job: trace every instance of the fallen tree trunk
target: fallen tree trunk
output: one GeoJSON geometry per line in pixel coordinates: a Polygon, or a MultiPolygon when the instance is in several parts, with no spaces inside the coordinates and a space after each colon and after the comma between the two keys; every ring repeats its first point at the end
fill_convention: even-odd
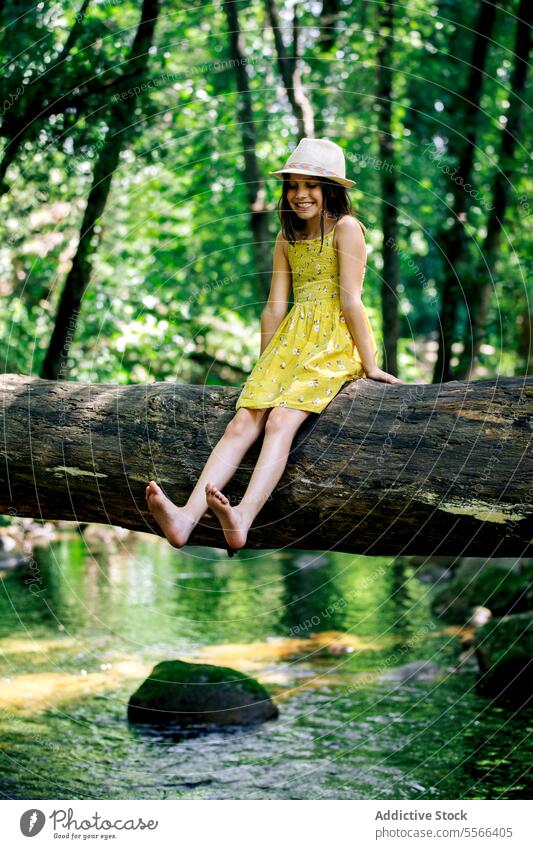
{"type": "MultiPolygon", "coordinates": [[[[510,556],[533,555],[533,465],[531,447],[533,412],[533,378],[505,378],[464,383],[391,385],[364,379],[346,385],[321,416],[312,414],[299,430],[283,478],[251,528],[247,547],[332,550],[379,555],[393,554],[510,556]]],[[[232,416],[240,388],[155,383],[147,385],[106,385],[44,380],[7,374],[1,380],[4,457],[0,512],[12,515],[109,523],[131,529],[161,533],[148,511],[144,496],[148,480],[155,479],[178,505],[184,503],[212,449],[232,416]]],[[[233,504],[241,498],[261,445],[260,437],[224,491],[233,504]]],[[[217,520],[208,510],[191,536],[190,543],[225,547],[217,520]]]]}

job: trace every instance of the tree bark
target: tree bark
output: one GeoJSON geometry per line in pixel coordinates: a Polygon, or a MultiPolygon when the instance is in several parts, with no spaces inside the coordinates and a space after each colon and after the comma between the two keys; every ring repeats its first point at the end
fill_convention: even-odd
{"type": "MultiPolygon", "coordinates": [[[[120,153],[133,130],[132,116],[134,96],[124,99],[117,97],[111,108],[108,133],[95,165],[92,183],[82,223],[79,242],[59,300],[54,327],[47,352],[41,370],[41,377],[54,380],[66,373],[66,361],[76,326],[84,293],[89,283],[92,269],[92,258],[95,248],[95,227],[105,208],[111,187],[112,179],[118,164],[120,153]]],[[[129,61],[130,69],[134,68],[140,79],[145,72],[149,59],[148,50],[152,44],[154,31],[160,7],[160,0],[144,0],[142,9],[141,18],[131,50],[129,61]]]]}
{"type": "Polygon", "coordinates": [[[533,19],[533,5],[530,0],[520,0],[517,15],[516,35],[513,54],[514,63],[509,90],[510,104],[507,123],[502,132],[499,165],[493,180],[491,210],[488,217],[487,231],[481,251],[481,258],[473,284],[467,291],[469,320],[465,329],[463,354],[456,372],[457,377],[468,379],[474,372],[482,343],[485,341],[496,265],[498,260],[502,231],[512,183],[514,158],[520,135],[531,46],[531,27],[533,19]]]}
{"type": "Polygon", "coordinates": [[[449,190],[453,197],[451,208],[454,222],[448,230],[440,231],[436,238],[437,246],[442,253],[445,264],[443,278],[440,286],[441,302],[439,321],[439,348],[432,381],[438,383],[450,380],[452,373],[451,363],[452,347],[456,337],[456,326],[460,292],[460,283],[457,270],[465,250],[465,225],[473,197],[465,188],[472,180],[474,156],[476,150],[482,90],[489,43],[494,26],[497,6],[492,3],[481,0],[470,64],[470,70],[461,102],[463,108],[459,109],[455,123],[457,127],[458,164],[453,178],[450,182],[449,190]],[[463,137],[461,128],[467,128],[463,137]]]}
{"type": "Polygon", "coordinates": [[[383,258],[383,268],[381,288],[381,298],[384,347],[384,368],[393,375],[398,375],[397,350],[400,326],[398,304],[399,295],[398,290],[400,279],[398,249],[398,202],[396,176],[394,165],[394,148],[391,123],[393,88],[392,62],[394,15],[393,3],[388,0],[383,5],[379,26],[384,32],[377,58],[378,77],[377,88],[377,95],[379,110],[378,128],[379,152],[381,161],[388,164],[386,168],[380,168],[381,194],[382,198],[381,213],[383,240],[382,254],[383,258]]]}
{"type": "Polygon", "coordinates": [[[241,132],[244,162],[244,178],[250,209],[250,223],[252,234],[259,294],[262,301],[266,303],[270,288],[272,265],[272,247],[269,229],[263,175],[257,159],[256,150],[257,144],[251,95],[246,65],[245,49],[239,23],[237,5],[233,0],[225,0],[224,7],[228,24],[229,49],[230,57],[234,65],[238,95],[238,116],[241,132]]]}
{"type": "MultiPolygon", "coordinates": [[[[499,378],[468,383],[389,385],[362,378],[345,386],[320,416],[312,414],[299,429],[281,480],[251,528],[247,549],[287,547],[299,549],[335,550],[373,555],[416,554],[420,555],[533,556],[533,459],[530,448],[533,413],[533,378],[499,378]]],[[[107,523],[160,534],[145,502],[145,486],[153,477],[177,504],[184,504],[206,461],[232,416],[240,389],[159,383],[144,385],[102,385],[40,379],[8,374],[0,379],[4,457],[0,512],[21,516],[107,523]]],[[[240,501],[261,447],[262,437],[252,447],[224,492],[233,504],[240,501]]],[[[191,536],[190,543],[224,547],[223,535],[216,519],[207,511],[191,536]]]]}

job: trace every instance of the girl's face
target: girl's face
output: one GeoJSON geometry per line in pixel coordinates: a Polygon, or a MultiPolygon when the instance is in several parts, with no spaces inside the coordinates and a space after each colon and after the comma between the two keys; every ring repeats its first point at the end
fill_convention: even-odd
{"type": "Polygon", "coordinates": [[[287,188],[287,199],[292,210],[294,210],[301,219],[306,220],[312,219],[321,213],[323,206],[323,196],[321,187],[319,181],[310,177],[303,180],[299,174],[289,178],[287,188]]]}

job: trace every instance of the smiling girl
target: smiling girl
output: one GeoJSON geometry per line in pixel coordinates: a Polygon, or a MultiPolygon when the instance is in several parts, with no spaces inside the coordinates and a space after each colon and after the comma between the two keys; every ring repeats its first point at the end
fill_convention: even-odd
{"type": "Polygon", "coordinates": [[[377,366],[378,347],[361,297],[366,263],[366,248],[362,226],[353,215],[347,191],[355,182],[346,178],[343,149],[329,140],[303,138],[282,169],[271,173],[284,181],[278,209],[282,225],[275,242],[272,280],[269,297],[261,318],[261,354],[236,401],[236,412],[211,454],[186,504],[179,508],[171,502],[153,480],[146,489],[148,508],[172,545],[181,548],[208,507],[219,517],[230,556],[246,544],[248,530],[282,476],[296,432],[311,413],[322,413],[345,383],[364,377],[388,383],[403,383],[377,366]],[[237,469],[249,448],[264,431],[262,449],[241,502],[233,507],[221,490],[237,469]],[[292,308],[287,312],[291,287],[295,298],[292,308]]]}

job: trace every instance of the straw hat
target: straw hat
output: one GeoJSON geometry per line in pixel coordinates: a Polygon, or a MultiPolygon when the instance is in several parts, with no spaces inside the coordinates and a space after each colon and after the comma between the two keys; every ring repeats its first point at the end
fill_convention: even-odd
{"type": "Polygon", "coordinates": [[[304,137],[300,141],[295,150],[290,156],[282,169],[268,173],[283,180],[283,174],[287,173],[325,177],[347,188],[354,186],[356,182],[345,177],[345,162],[344,153],[341,147],[328,139],[322,138],[317,139],[304,137]]]}

